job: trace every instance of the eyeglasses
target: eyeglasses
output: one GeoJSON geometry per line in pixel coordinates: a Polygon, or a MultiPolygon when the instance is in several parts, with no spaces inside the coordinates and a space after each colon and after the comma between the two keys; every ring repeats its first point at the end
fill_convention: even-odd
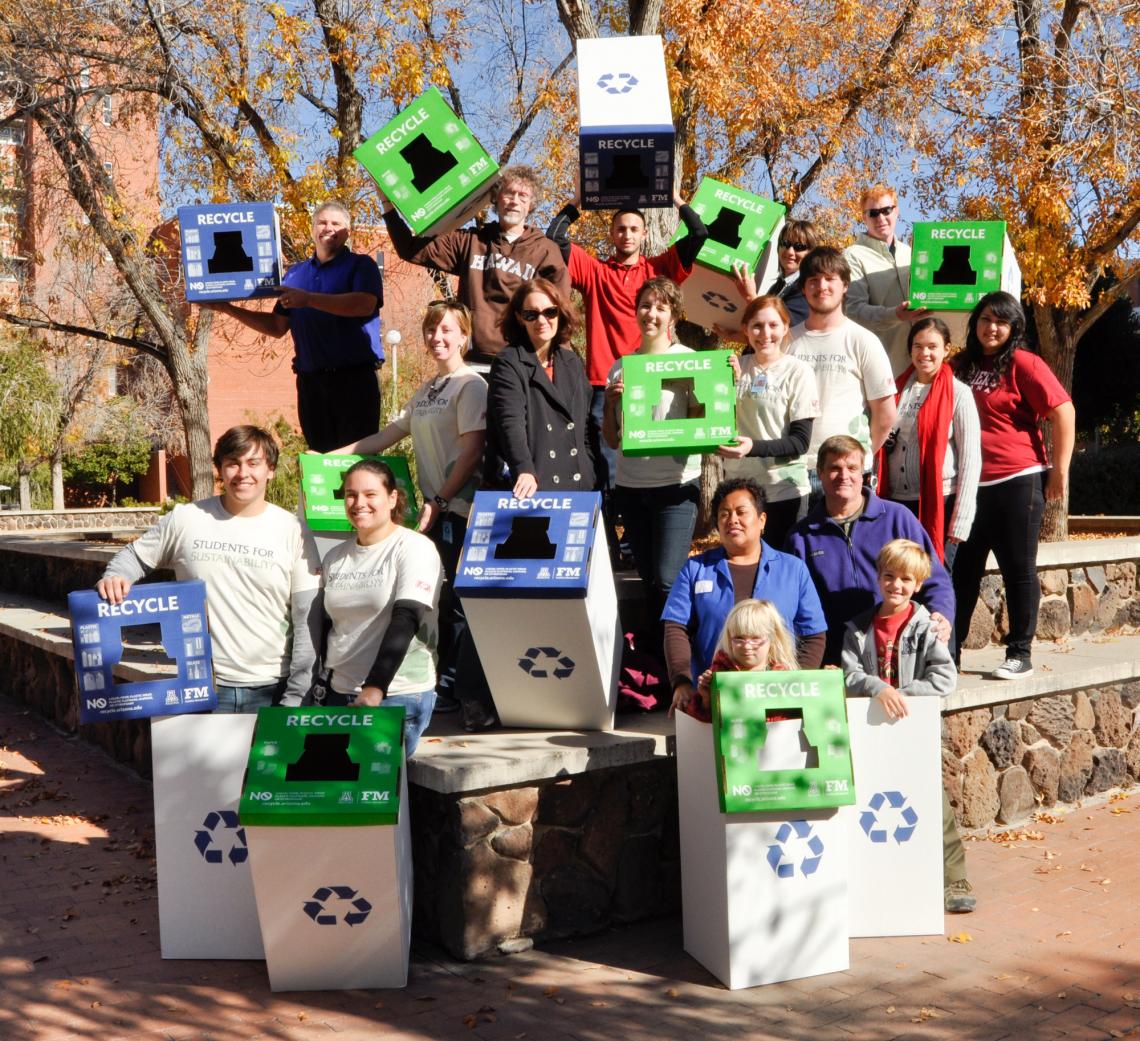
{"type": "Polygon", "coordinates": [[[865,212],[868,217],[873,219],[889,215],[895,211],[896,207],[895,205],[888,205],[888,206],[870,209],[865,212]]]}
{"type": "Polygon", "coordinates": [[[731,644],[743,646],[748,645],[761,645],[769,642],[769,638],[765,636],[734,636],[730,637],[731,644]]]}
{"type": "Polygon", "coordinates": [[[782,241],[778,244],[780,249],[790,249],[797,252],[804,252],[809,251],[813,248],[809,244],[800,242],[786,242],[782,241]]]}
{"type": "Polygon", "coordinates": [[[560,313],[559,308],[555,306],[551,306],[540,310],[536,309],[522,309],[516,312],[523,321],[528,323],[536,321],[540,316],[551,321],[558,317],[560,313]]]}

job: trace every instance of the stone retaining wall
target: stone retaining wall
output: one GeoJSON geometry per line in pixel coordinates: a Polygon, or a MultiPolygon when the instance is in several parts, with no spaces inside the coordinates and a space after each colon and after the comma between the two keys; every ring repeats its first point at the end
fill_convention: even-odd
{"type": "Polygon", "coordinates": [[[1127,683],[946,714],[943,718],[942,764],[944,785],[959,822],[970,829],[1019,822],[1036,808],[1078,803],[1084,797],[1140,781],[1140,680],[1127,683]]]}
{"type": "Polygon", "coordinates": [[[34,511],[0,510],[0,532],[110,530],[118,528],[148,528],[156,523],[161,514],[156,507],[120,507],[119,508],[34,511]]]}
{"type": "MultiPolygon", "coordinates": [[[[1039,640],[1054,640],[1095,630],[1104,630],[1119,625],[1140,625],[1140,598],[1137,586],[1137,560],[1127,560],[1070,568],[1038,569],[1038,578],[1042,592],[1036,635],[1039,640]]],[[[969,636],[963,645],[964,649],[977,649],[1001,640],[1008,632],[1008,617],[1001,574],[987,574],[982,580],[980,596],[972,618],[969,636]]],[[[1089,542],[1090,548],[1095,550],[1095,543],[1089,542]]]]}
{"type": "Polygon", "coordinates": [[[675,760],[669,758],[546,781],[530,786],[446,796],[414,785],[411,790],[416,895],[415,932],[442,945],[457,958],[470,958],[498,948],[508,953],[533,941],[593,932],[610,925],[676,912],[680,906],[680,862],[675,760]]]}

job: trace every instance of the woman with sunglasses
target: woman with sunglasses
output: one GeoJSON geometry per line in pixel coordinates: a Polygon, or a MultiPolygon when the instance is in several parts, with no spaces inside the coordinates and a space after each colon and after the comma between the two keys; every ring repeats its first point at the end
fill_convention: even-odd
{"type": "Polygon", "coordinates": [[[736,416],[738,435],[735,444],[718,446],[717,453],[725,459],[725,478],[753,478],[764,490],[766,501],[766,539],[772,547],[782,547],[789,530],[805,512],[810,488],[806,455],[815,419],[820,415],[819,393],[814,370],[809,364],[788,354],[790,316],[784,302],[772,294],[753,298],[742,312],[743,329],[750,351],[733,361],[737,376],[736,416]]]}
{"type": "Polygon", "coordinates": [[[968,539],[959,547],[952,574],[956,600],[956,632],[959,648],[968,634],[988,556],[992,549],[1002,576],[1009,622],[1004,663],[990,675],[996,679],[1014,679],[1032,675],[1031,644],[1035,633],[1040,596],[1036,565],[1037,547],[1045,500],[1064,499],[1075,436],[1075,415],[1072,400],[1045,362],[1026,348],[1026,318],[1018,300],[1006,292],[993,292],[983,297],[970,315],[965,349],[955,360],[955,368],[962,381],[972,390],[980,420],[982,464],[974,522],[968,539]],[[1049,419],[1052,433],[1052,466],[1039,425],[1049,419]]]}
{"type": "Polygon", "coordinates": [[[446,581],[440,596],[439,711],[452,710],[457,658],[466,627],[463,611],[452,590],[484,449],[488,389],[480,374],[468,366],[463,358],[472,334],[472,318],[467,308],[457,301],[435,301],[427,306],[422,323],[423,344],[435,366],[435,374],[421,384],[389,424],[380,431],[336,450],[348,454],[379,454],[411,435],[422,504],[416,529],[432,539],[441,557],[446,581]]]}
{"type": "MultiPolygon", "coordinates": [[[[777,261],[780,275],[764,291],[764,295],[778,297],[787,309],[791,326],[799,325],[807,319],[808,309],[799,275],[800,264],[810,251],[823,243],[823,236],[815,224],[809,221],[794,220],[786,222],[781,230],[777,244],[777,261]]],[[[759,294],[754,276],[741,261],[734,265],[735,280],[739,291],[746,301],[751,301],[759,294]]],[[[751,347],[746,347],[744,354],[751,353],[751,347]]]]}
{"type": "Polygon", "coordinates": [[[489,377],[487,439],[483,484],[488,488],[510,490],[516,498],[529,498],[538,490],[591,491],[596,479],[587,437],[591,390],[581,360],[568,345],[578,322],[568,298],[552,283],[542,277],[523,283],[513,294],[500,324],[509,345],[493,361],[489,377]]]}

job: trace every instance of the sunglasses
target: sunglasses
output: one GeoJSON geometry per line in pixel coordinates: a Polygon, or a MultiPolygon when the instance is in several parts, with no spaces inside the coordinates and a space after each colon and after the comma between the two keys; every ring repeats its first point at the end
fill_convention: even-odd
{"type": "Polygon", "coordinates": [[[780,249],[790,249],[799,252],[804,252],[809,251],[813,248],[808,244],[800,242],[790,242],[782,241],[778,244],[780,249]]]}
{"type": "Polygon", "coordinates": [[[528,323],[536,321],[540,316],[551,321],[558,317],[560,313],[559,308],[555,306],[551,306],[540,310],[534,309],[522,309],[517,312],[518,315],[523,321],[528,323]]]}
{"type": "Polygon", "coordinates": [[[895,204],[883,207],[870,209],[866,211],[868,217],[872,218],[872,219],[890,215],[896,208],[895,204]]]}

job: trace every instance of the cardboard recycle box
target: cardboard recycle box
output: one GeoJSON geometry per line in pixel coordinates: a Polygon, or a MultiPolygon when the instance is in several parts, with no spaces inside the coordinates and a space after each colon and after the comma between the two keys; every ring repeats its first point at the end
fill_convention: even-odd
{"type": "Polygon", "coordinates": [[[403,707],[270,708],[259,711],[238,817],[246,832],[259,920],[271,987],[274,991],[395,987],[406,985],[409,958],[412,902],[411,840],[403,745],[403,707]]]}
{"type": "MultiPolygon", "coordinates": [[[[343,492],[343,472],[366,456],[352,455],[302,453],[299,457],[304,520],[313,532],[350,532],[352,527],[345,514],[343,492]]],[[[395,474],[397,485],[407,495],[407,507],[403,523],[414,528],[418,517],[416,490],[406,457],[385,455],[374,457],[388,464],[395,474]]]]}
{"type": "Polygon", "coordinates": [[[662,40],[660,36],[623,37],[580,39],[577,44],[581,205],[583,210],[660,207],[672,207],[674,184],[674,131],[662,40]]]}
{"type": "Polygon", "coordinates": [[[68,594],[81,724],[213,710],[216,704],[212,667],[212,648],[208,626],[205,582],[193,580],[180,582],[135,584],[121,604],[112,605],[93,590],[77,590],[68,594]],[[177,674],[116,684],[113,669],[123,658],[123,630],[148,625],[159,627],[162,651],[177,664],[177,674]]]}
{"type": "Polygon", "coordinates": [[[437,235],[465,224],[482,206],[497,178],[498,166],[461,119],[452,110],[436,87],[432,87],[356,149],[353,156],[364,166],[416,235],[437,235]]]}
{"type": "Polygon", "coordinates": [[[1006,231],[1006,222],[996,221],[916,222],[913,226],[909,299],[911,308],[970,312],[981,297],[992,291],[1004,290],[1019,298],[1021,290],[1020,270],[1006,231]]]}
{"type": "Polygon", "coordinates": [[[622,452],[629,456],[682,455],[709,451],[736,438],[735,391],[729,351],[699,351],[691,353],[659,355],[630,354],[622,359],[624,390],[622,394],[622,452]],[[682,419],[655,420],[652,413],[666,391],[690,393],[703,407],[703,415],[682,419]]]}
{"type": "Polygon", "coordinates": [[[783,812],[831,808],[854,804],[855,797],[842,672],[835,670],[775,672],[718,672],[712,678],[712,700],[720,805],[723,813],[783,812]],[[768,721],[769,710],[799,718],[768,721]]]}
{"type": "Polygon", "coordinates": [[[280,232],[277,211],[271,203],[254,203],[179,206],[180,243],[186,299],[191,302],[247,299],[275,295],[280,287],[284,269],[280,249],[280,232]]]}
{"type": "MultiPolygon", "coordinates": [[[[730,329],[738,329],[745,304],[732,279],[733,263],[744,262],[755,276],[758,289],[762,292],[778,276],[776,245],[787,209],[781,204],[705,176],[690,203],[709,229],[709,236],[696,258],[692,275],[681,285],[687,319],[708,328],[718,324],[730,329]]],[[[687,230],[682,223],[670,244],[675,244],[687,235],[687,230]]]]}

